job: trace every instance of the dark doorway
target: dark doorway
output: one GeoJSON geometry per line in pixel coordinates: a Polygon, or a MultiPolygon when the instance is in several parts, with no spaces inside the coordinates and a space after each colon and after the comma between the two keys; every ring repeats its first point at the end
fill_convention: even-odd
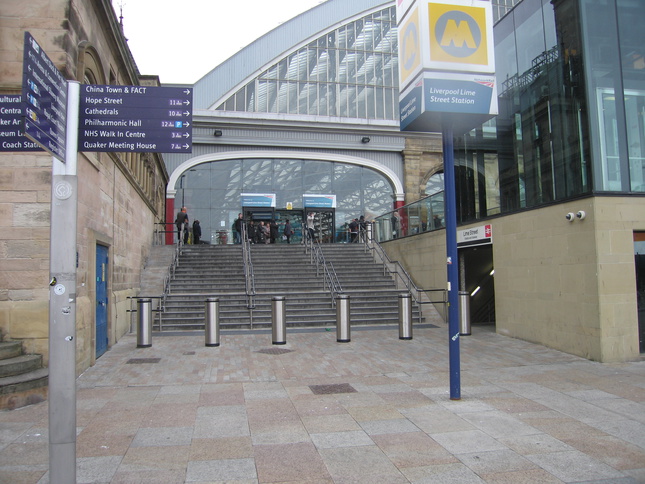
{"type": "Polygon", "coordinates": [[[634,242],[635,264],[637,300],[638,320],[639,348],[640,353],[645,353],[645,232],[636,232],[634,235],[634,242]]]}
{"type": "Polygon", "coordinates": [[[463,278],[461,290],[467,291],[470,295],[470,311],[471,323],[495,324],[495,295],[493,254],[492,245],[482,245],[478,246],[459,249],[460,269],[460,278],[463,278]]]}

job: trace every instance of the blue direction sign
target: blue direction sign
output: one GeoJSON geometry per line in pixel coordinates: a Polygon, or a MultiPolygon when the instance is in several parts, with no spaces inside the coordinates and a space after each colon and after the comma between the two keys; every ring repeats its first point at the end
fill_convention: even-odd
{"type": "Polygon", "coordinates": [[[79,129],[79,151],[188,153],[192,152],[192,88],[132,86],[84,85],[81,88],[79,129]]]}
{"type": "Polygon", "coordinates": [[[65,161],[66,123],[67,91],[67,83],[65,79],[53,63],[30,34],[25,31],[24,40],[23,69],[22,100],[23,110],[24,134],[61,161],[65,161]]]}
{"type": "Polygon", "coordinates": [[[24,136],[22,128],[22,123],[23,109],[21,95],[0,95],[0,151],[41,151],[40,146],[24,136]]]}

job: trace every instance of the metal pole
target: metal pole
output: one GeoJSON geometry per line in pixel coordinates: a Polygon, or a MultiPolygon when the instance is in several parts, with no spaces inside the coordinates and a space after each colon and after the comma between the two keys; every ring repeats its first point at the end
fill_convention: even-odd
{"type": "Polygon", "coordinates": [[[339,294],[336,298],[336,314],[337,336],[337,342],[345,343],[351,341],[350,314],[350,296],[345,294],[339,294]]]}
{"type": "Polygon", "coordinates": [[[54,157],[52,172],[51,220],[50,233],[50,292],[49,315],[49,469],[49,483],[76,483],[76,288],[77,222],[78,182],[77,178],[78,118],[80,95],[80,83],[68,80],[67,89],[66,153],[65,164],[54,157]]]}
{"type": "Polygon", "coordinates": [[[207,298],[205,302],[205,346],[210,347],[216,347],[220,345],[219,311],[219,298],[213,298],[207,298]]]}
{"type": "Polygon", "coordinates": [[[461,399],[460,374],[460,358],[459,335],[459,306],[458,302],[459,276],[457,241],[456,193],[455,182],[454,146],[452,125],[445,123],[443,127],[443,152],[444,164],[445,206],[447,265],[448,314],[449,352],[450,396],[453,401],[461,399]]]}
{"type": "Polygon", "coordinates": [[[137,348],[152,347],[152,299],[138,299],[137,324],[137,348]]]}
{"type": "Polygon", "coordinates": [[[285,309],[285,296],[274,296],[272,299],[272,343],[276,345],[281,345],[286,344],[286,332],[285,309]]]}
{"type": "Polygon", "coordinates": [[[412,332],[412,314],[411,293],[399,294],[399,339],[404,340],[409,340],[413,339],[412,332]]]}

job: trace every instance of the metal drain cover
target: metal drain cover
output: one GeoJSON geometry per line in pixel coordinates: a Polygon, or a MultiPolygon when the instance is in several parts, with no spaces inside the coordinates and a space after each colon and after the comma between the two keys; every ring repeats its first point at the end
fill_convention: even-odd
{"type": "Polygon", "coordinates": [[[129,364],[155,364],[160,362],[161,358],[133,358],[128,360],[126,363],[129,364]]]}
{"type": "Polygon", "coordinates": [[[194,351],[186,351],[188,352],[184,352],[183,355],[188,356],[192,356],[196,354],[196,352],[194,351]]]}
{"type": "Polygon", "coordinates": [[[331,394],[354,393],[358,392],[350,384],[346,383],[340,384],[318,385],[310,385],[309,387],[314,394],[331,394]]]}
{"type": "Polygon", "coordinates": [[[275,355],[279,355],[286,354],[292,352],[293,352],[293,350],[282,348],[269,348],[267,349],[263,349],[258,351],[258,353],[275,355]]]}

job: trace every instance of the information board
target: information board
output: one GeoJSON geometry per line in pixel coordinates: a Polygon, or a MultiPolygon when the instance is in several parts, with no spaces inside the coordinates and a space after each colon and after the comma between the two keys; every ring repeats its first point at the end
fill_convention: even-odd
{"type": "Polygon", "coordinates": [[[24,134],[61,161],[65,162],[66,124],[67,94],[67,82],[60,72],[34,39],[29,32],[25,32],[24,39],[22,95],[24,134]]]}
{"type": "Polygon", "coordinates": [[[41,147],[32,141],[23,134],[22,122],[23,110],[21,95],[15,95],[0,95],[0,151],[42,151],[41,147]]]}
{"type": "Polygon", "coordinates": [[[97,85],[81,85],[79,128],[79,151],[101,152],[141,152],[186,153],[192,152],[192,89],[176,87],[97,85]]]}

